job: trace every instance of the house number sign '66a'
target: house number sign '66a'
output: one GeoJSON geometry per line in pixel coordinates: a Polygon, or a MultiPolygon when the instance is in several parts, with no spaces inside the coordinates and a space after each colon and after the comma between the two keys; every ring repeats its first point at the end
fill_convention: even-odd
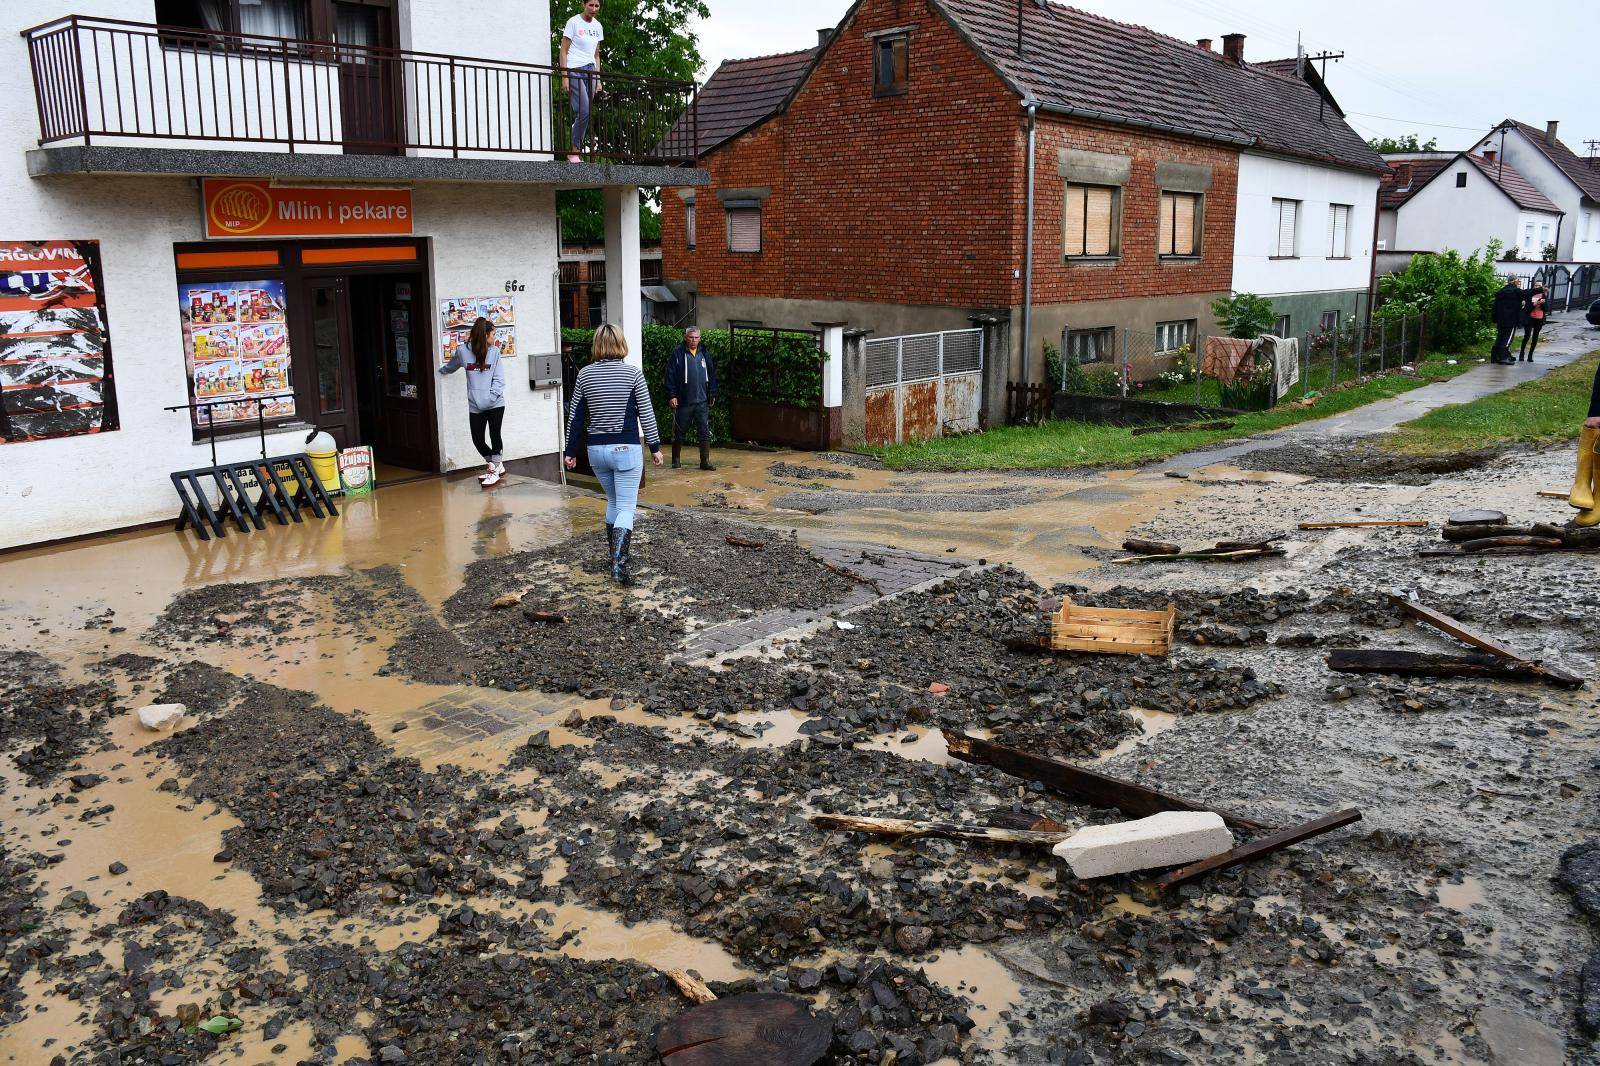
{"type": "Polygon", "coordinates": [[[513,293],[526,291],[526,285],[517,279],[512,279],[505,282],[504,288],[504,292],[509,293],[513,293]]]}

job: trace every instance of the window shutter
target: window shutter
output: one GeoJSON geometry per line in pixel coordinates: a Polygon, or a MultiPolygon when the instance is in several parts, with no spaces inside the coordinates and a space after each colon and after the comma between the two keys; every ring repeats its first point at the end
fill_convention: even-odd
{"type": "Polygon", "coordinates": [[[1277,200],[1278,214],[1277,238],[1273,254],[1280,257],[1290,257],[1295,256],[1298,201],[1290,200],[1277,200]]]}
{"type": "Polygon", "coordinates": [[[1329,223],[1329,249],[1328,254],[1329,258],[1348,257],[1348,228],[1350,209],[1348,205],[1335,204],[1330,206],[1329,223]]]}
{"type": "Polygon", "coordinates": [[[762,249],[761,208],[737,208],[728,210],[728,234],[729,248],[730,252],[759,253],[762,249]]]}
{"type": "Polygon", "coordinates": [[[1065,255],[1072,256],[1084,254],[1084,216],[1085,190],[1083,186],[1069,184],[1066,189],[1066,195],[1064,208],[1065,224],[1065,255]]]}
{"type": "Polygon", "coordinates": [[[1173,236],[1173,218],[1175,207],[1175,197],[1170,194],[1162,194],[1160,201],[1158,227],[1158,254],[1172,254],[1174,249],[1173,236]]]}
{"type": "Polygon", "coordinates": [[[1198,197],[1190,195],[1175,195],[1174,200],[1174,214],[1173,255],[1196,255],[1195,224],[1197,212],[1198,197]]]}
{"type": "Polygon", "coordinates": [[[1095,256],[1111,255],[1112,250],[1112,220],[1113,190],[1108,187],[1086,187],[1086,213],[1085,254],[1095,256]]]}
{"type": "Polygon", "coordinates": [[[697,226],[696,205],[691,202],[686,205],[686,244],[688,249],[692,250],[696,248],[697,240],[697,226]]]}

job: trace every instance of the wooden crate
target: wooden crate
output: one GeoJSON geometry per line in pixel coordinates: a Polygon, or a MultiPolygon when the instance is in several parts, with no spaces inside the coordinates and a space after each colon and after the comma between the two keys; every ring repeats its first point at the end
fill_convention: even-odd
{"type": "Polygon", "coordinates": [[[1070,599],[1064,599],[1058,612],[1052,617],[1049,647],[1059,651],[1078,651],[1108,654],[1138,654],[1166,656],[1170,649],[1175,623],[1175,605],[1169,605],[1165,611],[1145,611],[1093,608],[1074,605],[1070,599]]]}

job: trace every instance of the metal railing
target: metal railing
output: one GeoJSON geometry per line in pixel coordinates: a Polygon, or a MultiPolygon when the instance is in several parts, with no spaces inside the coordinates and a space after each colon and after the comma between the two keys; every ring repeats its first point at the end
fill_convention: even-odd
{"type": "Polygon", "coordinates": [[[564,71],[554,67],[398,49],[198,29],[71,15],[22,32],[28,45],[42,145],[182,141],[188,147],[469,157],[586,155],[608,161],[671,165],[693,162],[698,133],[693,82],[602,72],[585,142],[572,145],[573,99],[562,87],[564,71]]]}

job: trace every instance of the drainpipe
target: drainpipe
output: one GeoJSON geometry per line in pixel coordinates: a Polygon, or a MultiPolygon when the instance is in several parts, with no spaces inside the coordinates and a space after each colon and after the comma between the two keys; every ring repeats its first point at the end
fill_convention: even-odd
{"type": "Polygon", "coordinates": [[[1024,384],[1030,383],[1030,361],[1032,326],[1032,297],[1034,253],[1035,177],[1036,121],[1037,105],[1030,101],[1027,105],[1028,129],[1026,190],[1023,306],[1022,350],[1021,361],[1021,379],[1024,384]]]}

